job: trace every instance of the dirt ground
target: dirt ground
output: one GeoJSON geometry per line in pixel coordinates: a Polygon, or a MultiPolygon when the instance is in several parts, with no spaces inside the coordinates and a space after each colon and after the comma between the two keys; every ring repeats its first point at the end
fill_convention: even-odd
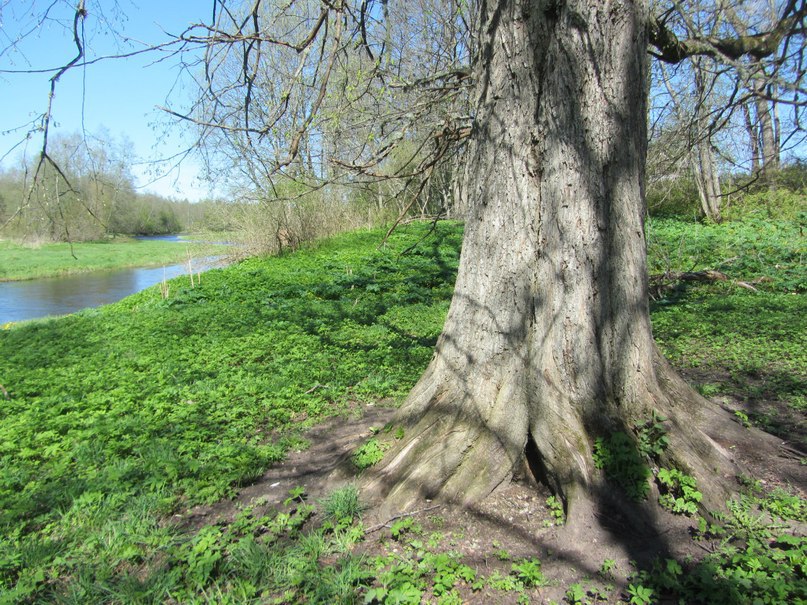
{"type": "MultiPolygon", "coordinates": [[[[541,561],[543,574],[552,582],[549,586],[533,589],[528,593],[532,603],[562,603],[565,591],[573,582],[604,587],[611,602],[616,602],[624,591],[635,562],[646,564],[658,557],[701,558],[711,545],[691,539],[692,519],[666,513],[653,503],[631,511],[612,505],[601,506],[588,521],[571,527],[551,525],[551,513],[546,504],[548,489],[523,478],[498,491],[476,507],[470,508],[426,501],[411,515],[423,529],[422,537],[438,532],[445,538],[435,550],[449,550],[463,554],[463,561],[486,576],[498,569],[505,576],[513,559],[536,557],[541,561]],[[615,561],[608,575],[600,573],[604,562],[615,561]]],[[[371,428],[381,428],[392,419],[395,409],[373,405],[358,407],[351,416],[333,418],[304,434],[311,447],[290,454],[285,461],[268,470],[257,482],[240,490],[235,500],[192,509],[178,522],[194,526],[229,521],[240,507],[260,500],[266,508],[282,504],[292,488],[303,487],[310,502],[317,502],[344,482],[351,452],[372,436],[371,428]]],[[[805,454],[781,438],[749,439],[741,443],[723,443],[764,487],[786,486],[804,493],[807,488],[807,467],[800,463],[805,454]]],[[[369,555],[391,553],[403,546],[390,538],[389,526],[397,519],[381,519],[371,506],[362,517],[368,534],[358,550],[369,555]]],[[[517,593],[463,591],[461,595],[467,603],[516,603],[517,593]]],[[[725,414],[725,422],[734,422],[731,412],[725,414]]],[[[720,426],[714,428],[720,441],[720,426]]],[[[656,502],[652,493],[647,502],[656,502]]],[[[362,494],[368,500],[373,494],[362,494]]]]}

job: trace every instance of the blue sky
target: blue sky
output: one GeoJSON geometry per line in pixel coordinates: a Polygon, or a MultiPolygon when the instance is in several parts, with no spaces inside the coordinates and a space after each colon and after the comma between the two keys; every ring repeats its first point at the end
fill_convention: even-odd
{"type": "MultiPolygon", "coordinates": [[[[151,53],[136,57],[104,61],[82,68],[70,69],[58,82],[54,100],[51,133],[71,134],[85,129],[92,134],[104,128],[114,139],[127,141],[135,155],[144,161],[168,157],[186,148],[179,128],[164,129],[168,117],[156,107],[168,104],[179,109],[187,107],[188,94],[177,79],[180,74],[178,58],[151,53]]],[[[76,55],[71,30],[74,1],[59,0],[49,20],[37,27],[38,17],[51,1],[35,0],[0,0],[0,49],[5,49],[24,32],[30,32],[15,48],[0,54],[0,158],[24,138],[28,124],[47,107],[51,73],[8,73],[13,71],[47,69],[64,65],[76,55]]],[[[165,33],[180,34],[188,24],[210,18],[211,2],[202,0],[86,0],[87,16],[85,31],[88,58],[130,52],[147,44],[161,44],[171,38],[165,33]]],[[[198,163],[187,159],[166,177],[149,184],[153,177],[148,174],[154,167],[148,164],[135,165],[133,171],[142,187],[166,196],[196,200],[206,196],[210,188],[198,180],[198,163]]],[[[27,144],[28,155],[35,156],[41,145],[41,138],[35,135],[27,144]]],[[[10,153],[3,163],[6,167],[19,161],[24,145],[10,153]]]]}

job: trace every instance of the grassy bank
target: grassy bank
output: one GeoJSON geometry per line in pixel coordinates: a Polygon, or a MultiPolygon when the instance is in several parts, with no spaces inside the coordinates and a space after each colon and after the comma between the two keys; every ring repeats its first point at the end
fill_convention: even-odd
{"type": "MultiPolygon", "coordinates": [[[[395,232],[386,247],[378,248],[381,232],[351,233],[285,257],[254,259],[208,273],[197,288],[175,281],[166,300],[155,287],[109,306],[58,319],[31,322],[0,333],[0,422],[0,602],[131,603],[191,603],[356,602],[373,586],[377,602],[419,602],[427,590],[434,596],[441,577],[440,602],[451,603],[455,583],[476,581],[500,593],[523,591],[543,581],[538,562],[514,562],[512,575],[492,582],[472,575],[457,558],[412,552],[410,574],[400,556],[367,562],[348,554],[364,534],[354,496],[344,492],[318,510],[327,522],[310,531],[314,507],[291,494],[286,510],[267,518],[247,509],[230,525],[191,527],[173,521],[172,514],[229,497],[295,448],[305,447],[300,430],[327,417],[347,412],[358,402],[403,398],[429,361],[449,303],[458,260],[462,227],[445,223],[424,240],[429,226],[414,224],[395,232]]],[[[777,401],[804,417],[806,319],[803,291],[804,270],[797,225],[771,223],[747,225],[746,238],[720,240],[722,231],[671,221],[650,226],[651,265],[674,270],[709,268],[739,253],[743,259],[721,264],[729,279],[721,283],[671,285],[653,304],[654,329],[661,346],[677,365],[709,373],[709,395],[724,393],[777,401]],[[697,248],[697,260],[677,251],[697,248]],[[756,292],[736,284],[756,280],[756,292]]],[[[795,579],[778,570],[784,596],[804,594],[804,573],[795,579]]],[[[785,552],[775,565],[793,568],[803,541],[785,552]]],[[[712,565],[727,577],[746,561],[738,556],[739,564],[722,558],[712,565]]],[[[753,577],[747,580],[751,591],[774,594],[753,577]]],[[[804,506],[797,499],[786,515],[804,517],[804,506]]],[[[679,577],[681,598],[703,587],[687,588],[679,577]]],[[[714,594],[728,594],[718,583],[714,594]]]]}
{"type": "Polygon", "coordinates": [[[193,258],[221,254],[225,247],[193,242],[184,243],[118,238],[112,241],[68,244],[62,243],[33,246],[21,245],[6,241],[0,241],[0,281],[23,280],[108,269],[155,266],[186,262],[189,255],[193,258]]]}

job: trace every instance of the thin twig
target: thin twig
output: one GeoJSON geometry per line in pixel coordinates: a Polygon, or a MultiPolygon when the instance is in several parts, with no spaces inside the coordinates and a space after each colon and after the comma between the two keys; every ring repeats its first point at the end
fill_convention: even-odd
{"type": "Polygon", "coordinates": [[[401,518],[408,517],[439,508],[443,506],[442,504],[438,504],[432,506],[407,513],[402,513],[394,516],[382,523],[371,527],[364,531],[367,534],[377,531],[385,527],[389,526],[390,523],[401,518]]]}

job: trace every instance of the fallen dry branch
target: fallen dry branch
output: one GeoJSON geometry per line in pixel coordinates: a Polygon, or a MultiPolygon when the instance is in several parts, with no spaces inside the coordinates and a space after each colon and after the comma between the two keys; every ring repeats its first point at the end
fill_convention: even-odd
{"type": "Polygon", "coordinates": [[[660,274],[651,275],[649,280],[651,297],[655,300],[663,298],[666,293],[678,285],[683,282],[696,282],[700,283],[723,282],[728,282],[742,288],[757,292],[758,290],[755,286],[761,283],[773,281],[769,277],[763,276],[750,281],[730,280],[728,276],[722,272],[714,270],[702,270],[704,271],[686,272],[672,272],[670,271],[660,274]]]}
{"type": "Polygon", "coordinates": [[[430,511],[442,507],[442,505],[438,504],[432,506],[406,513],[399,514],[391,517],[384,522],[373,526],[365,530],[365,533],[368,534],[389,526],[392,522],[402,518],[413,516],[421,513],[430,511]]]}

